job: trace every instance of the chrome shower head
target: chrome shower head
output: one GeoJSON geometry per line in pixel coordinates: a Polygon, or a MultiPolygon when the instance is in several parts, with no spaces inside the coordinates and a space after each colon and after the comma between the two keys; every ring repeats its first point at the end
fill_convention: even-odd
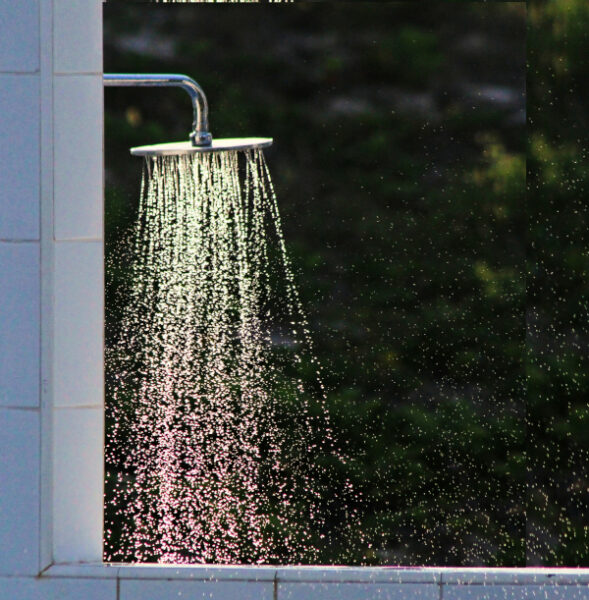
{"type": "Polygon", "coordinates": [[[215,152],[237,150],[244,150],[267,147],[271,145],[273,140],[269,138],[231,138],[214,140],[209,130],[208,117],[208,104],[204,92],[198,83],[186,75],[176,74],[104,74],[103,81],[105,86],[142,87],[154,87],[171,86],[180,87],[189,93],[192,101],[194,117],[192,129],[188,142],[179,142],[137,147],[131,149],[131,154],[139,156],[156,156],[190,154],[201,152],[215,152]]]}
{"type": "Polygon", "coordinates": [[[214,139],[208,146],[194,146],[189,142],[162,143],[162,144],[143,146],[131,148],[131,154],[138,156],[162,156],[192,154],[198,153],[211,152],[246,150],[257,148],[264,148],[270,146],[273,142],[272,138],[226,138],[224,139],[214,139]]]}

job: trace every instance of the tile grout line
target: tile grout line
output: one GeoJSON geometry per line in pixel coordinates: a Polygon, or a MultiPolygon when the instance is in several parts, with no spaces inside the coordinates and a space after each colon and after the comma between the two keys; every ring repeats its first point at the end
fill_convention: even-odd
{"type": "Polygon", "coordinates": [[[53,407],[55,411],[68,410],[80,410],[99,409],[103,409],[105,405],[101,404],[94,404],[92,405],[82,405],[68,406],[64,406],[58,405],[53,407]]]}
{"type": "Polygon", "coordinates": [[[104,239],[100,238],[76,238],[60,239],[54,237],[53,241],[57,244],[61,244],[84,243],[102,243],[104,239]]]}
{"type": "Polygon", "coordinates": [[[318,583],[331,584],[346,583],[355,584],[378,585],[437,585],[439,582],[429,580],[425,581],[414,581],[394,580],[364,579],[359,578],[343,579],[319,579],[315,578],[313,579],[302,579],[284,580],[288,583],[305,583],[314,584],[318,583]]]}
{"type": "Polygon", "coordinates": [[[35,69],[37,70],[25,71],[27,70],[19,71],[0,71],[0,77],[5,75],[14,76],[24,76],[39,75],[40,73],[40,69],[35,69]]]}
{"type": "Polygon", "coordinates": [[[59,77],[82,76],[98,76],[102,77],[103,73],[96,71],[82,71],[78,72],[74,71],[70,72],[66,71],[54,71],[54,75],[59,77]]]}

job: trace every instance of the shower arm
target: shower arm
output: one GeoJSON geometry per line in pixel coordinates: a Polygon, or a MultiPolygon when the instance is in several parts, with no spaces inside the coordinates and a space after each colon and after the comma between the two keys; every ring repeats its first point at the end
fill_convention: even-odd
{"type": "Polygon", "coordinates": [[[189,77],[181,74],[105,74],[103,76],[104,86],[117,87],[165,87],[170,86],[183,88],[190,96],[193,106],[193,120],[192,131],[189,137],[193,146],[209,146],[212,142],[212,136],[209,131],[208,118],[208,104],[204,92],[198,83],[189,77]]]}

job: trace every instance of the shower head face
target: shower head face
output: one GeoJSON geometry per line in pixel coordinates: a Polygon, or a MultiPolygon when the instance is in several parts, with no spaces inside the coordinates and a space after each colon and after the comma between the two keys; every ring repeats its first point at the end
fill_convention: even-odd
{"type": "Polygon", "coordinates": [[[130,149],[131,155],[150,157],[180,155],[211,152],[238,151],[269,147],[273,142],[273,138],[227,138],[225,139],[214,139],[210,145],[202,146],[195,146],[188,142],[178,142],[136,147],[130,149]]]}

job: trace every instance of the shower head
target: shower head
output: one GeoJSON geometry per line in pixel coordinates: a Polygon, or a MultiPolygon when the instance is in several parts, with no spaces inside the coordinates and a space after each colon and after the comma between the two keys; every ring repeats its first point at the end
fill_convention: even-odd
{"type": "Polygon", "coordinates": [[[156,156],[190,154],[201,152],[213,152],[262,148],[270,146],[273,140],[269,138],[232,138],[213,140],[208,123],[208,104],[204,92],[198,83],[186,75],[176,74],[104,74],[103,81],[105,86],[142,87],[156,87],[169,86],[182,87],[190,96],[192,101],[194,117],[192,129],[187,142],[176,142],[131,148],[131,154],[139,156],[156,156]]]}
{"type": "Polygon", "coordinates": [[[209,152],[232,151],[240,151],[258,148],[264,148],[270,146],[273,142],[272,138],[227,138],[223,139],[214,139],[209,146],[194,146],[189,142],[183,142],[165,143],[131,148],[131,155],[154,157],[158,156],[181,155],[209,152]]]}

